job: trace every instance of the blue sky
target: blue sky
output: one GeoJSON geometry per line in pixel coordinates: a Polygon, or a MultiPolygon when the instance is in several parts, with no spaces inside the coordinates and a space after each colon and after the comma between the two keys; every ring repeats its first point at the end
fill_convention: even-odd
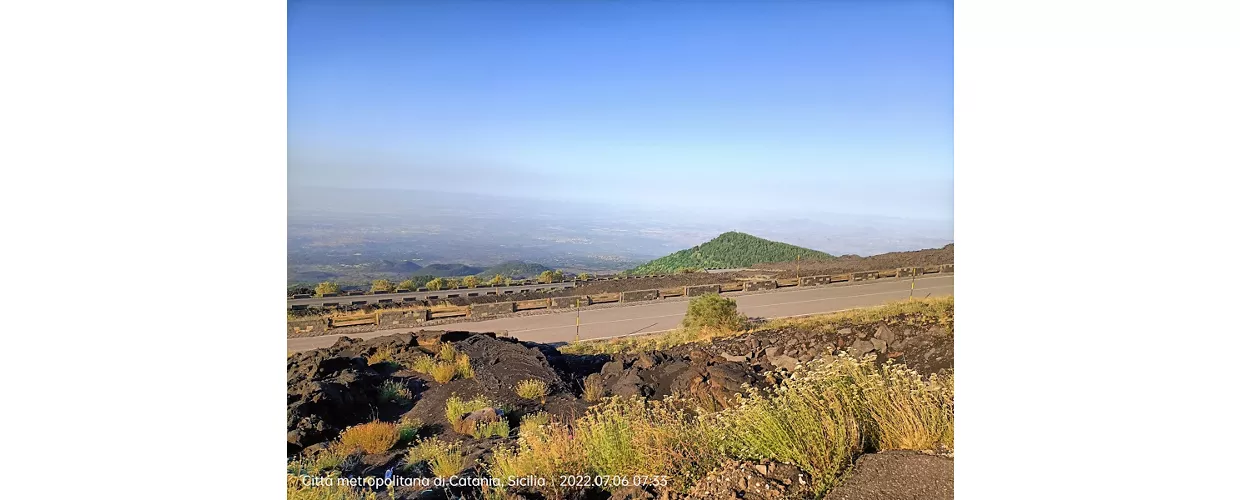
{"type": "Polygon", "coordinates": [[[288,30],[289,183],[293,186],[383,187],[516,195],[739,213],[755,210],[796,213],[850,213],[945,220],[952,218],[953,140],[953,35],[951,2],[918,1],[838,2],[824,1],[635,1],[290,2],[288,30]]]}

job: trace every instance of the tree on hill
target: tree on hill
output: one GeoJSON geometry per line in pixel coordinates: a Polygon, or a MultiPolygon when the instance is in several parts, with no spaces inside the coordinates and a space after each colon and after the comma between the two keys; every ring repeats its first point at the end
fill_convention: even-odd
{"type": "Polygon", "coordinates": [[[785,243],[768,240],[737,232],[728,232],[700,245],[659,258],[628,271],[633,275],[674,273],[685,268],[729,268],[744,267],[765,262],[778,262],[791,261],[797,258],[823,260],[834,259],[830,254],[785,243]]]}
{"type": "Polygon", "coordinates": [[[513,260],[515,261],[507,261],[497,265],[490,267],[478,274],[485,279],[495,275],[500,275],[516,277],[523,277],[536,276],[543,272],[552,269],[544,265],[513,260]]]}

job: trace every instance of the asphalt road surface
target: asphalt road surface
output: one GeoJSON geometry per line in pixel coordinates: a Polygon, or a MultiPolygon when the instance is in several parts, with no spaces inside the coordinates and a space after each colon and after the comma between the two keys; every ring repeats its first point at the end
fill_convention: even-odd
{"type": "Polygon", "coordinates": [[[313,297],[287,300],[288,306],[322,306],[326,304],[371,304],[383,302],[402,302],[407,299],[414,300],[436,299],[503,294],[544,289],[549,290],[575,287],[575,283],[569,282],[526,285],[518,285],[499,287],[486,287],[467,289],[459,289],[432,291],[355,295],[346,295],[334,297],[313,297]]]}
{"type": "MultiPolygon", "coordinates": [[[[885,279],[880,281],[809,287],[794,287],[762,293],[755,293],[735,296],[740,312],[751,317],[774,318],[826,313],[860,307],[874,306],[909,297],[912,284],[912,295],[918,297],[949,295],[953,293],[953,274],[919,276],[913,284],[911,279],[885,279]]],[[[287,339],[288,351],[298,351],[331,346],[341,335],[363,339],[424,329],[462,330],[484,332],[507,331],[509,335],[522,340],[546,343],[565,342],[574,340],[577,313],[574,311],[506,318],[420,328],[384,330],[374,332],[287,339]]],[[[653,301],[648,304],[581,310],[580,339],[585,340],[668,331],[678,327],[687,309],[687,301],[653,301]]]]}

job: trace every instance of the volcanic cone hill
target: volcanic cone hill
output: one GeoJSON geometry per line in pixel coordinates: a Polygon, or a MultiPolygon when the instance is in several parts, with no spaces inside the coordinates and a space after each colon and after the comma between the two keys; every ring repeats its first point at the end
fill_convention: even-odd
{"type": "Polygon", "coordinates": [[[668,274],[684,269],[725,268],[743,268],[760,263],[792,261],[798,259],[825,260],[835,258],[830,254],[785,243],[768,240],[740,232],[727,232],[703,244],[656,259],[630,270],[631,274],[668,274]]]}

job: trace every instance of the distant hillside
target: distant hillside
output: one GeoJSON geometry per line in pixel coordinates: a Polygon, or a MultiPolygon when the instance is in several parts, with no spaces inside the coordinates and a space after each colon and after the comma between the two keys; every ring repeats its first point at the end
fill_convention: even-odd
{"type": "Polygon", "coordinates": [[[634,274],[661,274],[672,273],[683,268],[730,268],[745,267],[760,263],[790,261],[798,258],[818,260],[831,259],[835,257],[825,253],[780,242],[767,240],[743,233],[735,232],[727,232],[701,245],[688,249],[682,250],[639,266],[628,272],[634,274]]]}
{"type": "Polygon", "coordinates": [[[431,264],[421,268],[417,274],[439,277],[459,277],[475,275],[483,271],[483,268],[475,267],[462,264],[431,264]]]}
{"type": "Polygon", "coordinates": [[[365,264],[362,269],[369,272],[387,272],[405,274],[414,273],[423,267],[412,261],[407,260],[398,262],[387,260],[381,260],[381,261],[365,264]]]}
{"type": "Polygon", "coordinates": [[[479,273],[480,278],[486,280],[498,274],[514,278],[522,278],[533,277],[545,271],[553,269],[540,264],[513,260],[504,262],[495,266],[490,267],[479,273]]]}

